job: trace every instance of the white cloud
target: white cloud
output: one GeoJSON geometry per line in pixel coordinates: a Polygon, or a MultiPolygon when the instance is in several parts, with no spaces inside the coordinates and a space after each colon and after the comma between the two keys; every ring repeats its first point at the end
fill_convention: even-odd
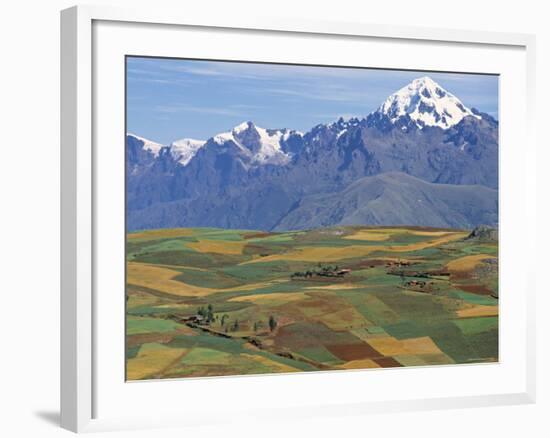
{"type": "Polygon", "coordinates": [[[154,112],[168,114],[174,114],[182,112],[186,112],[208,114],[214,115],[235,116],[243,116],[243,113],[237,109],[220,107],[215,107],[199,106],[180,104],[157,105],[153,108],[154,112]]]}

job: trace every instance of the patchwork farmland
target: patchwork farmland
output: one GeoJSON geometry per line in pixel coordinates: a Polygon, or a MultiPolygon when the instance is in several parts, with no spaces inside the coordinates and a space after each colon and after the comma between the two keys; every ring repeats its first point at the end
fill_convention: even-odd
{"type": "Polygon", "coordinates": [[[498,360],[498,242],[490,239],[469,238],[469,231],[444,229],[392,227],[359,227],[351,226],[304,231],[275,233],[207,228],[166,229],[136,232],[127,234],[127,326],[126,347],[128,380],[314,371],[493,362],[498,360]]]}

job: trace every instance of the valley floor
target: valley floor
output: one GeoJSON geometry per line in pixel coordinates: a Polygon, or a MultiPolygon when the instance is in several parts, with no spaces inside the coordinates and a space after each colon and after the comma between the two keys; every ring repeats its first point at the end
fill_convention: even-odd
{"type": "Polygon", "coordinates": [[[127,380],[307,371],[492,362],[498,360],[498,242],[467,239],[468,232],[460,230],[394,227],[358,227],[354,226],[281,233],[205,228],[166,229],[129,233],[127,237],[127,380]]]}

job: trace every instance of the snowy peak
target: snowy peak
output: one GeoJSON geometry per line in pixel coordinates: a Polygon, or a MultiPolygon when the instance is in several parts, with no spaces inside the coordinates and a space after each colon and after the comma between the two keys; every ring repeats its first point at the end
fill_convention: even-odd
{"type": "Polygon", "coordinates": [[[128,132],[127,136],[131,137],[141,143],[142,143],[142,149],[150,152],[156,159],[160,154],[162,149],[165,148],[170,154],[174,160],[185,166],[189,163],[189,162],[196,154],[199,149],[206,143],[205,141],[188,138],[181,139],[173,142],[168,146],[155,142],[128,132]]]}
{"type": "Polygon", "coordinates": [[[212,137],[207,141],[190,138],[184,138],[174,141],[167,146],[133,134],[127,133],[128,137],[132,137],[142,149],[150,152],[156,158],[166,153],[170,155],[174,161],[185,167],[189,164],[201,149],[205,146],[219,148],[218,152],[232,149],[247,167],[254,167],[267,164],[274,165],[287,165],[301,147],[303,140],[303,134],[298,131],[287,129],[267,129],[257,126],[252,121],[246,121],[225,132],[220,133],[212,137]]]}
{"type": "Polygon", "coordinates": [[[164,146],[164,145],[157,143],[142,137],[136,135],[128,132],[127,136],[132,137],[137,140],[143,143],[143,144],[142,148],[150,152],[156,157],[158,156],[160,151],[164,146]]]}
{"type": "Polygon", "coordinates": [[[287,146],[287,142],[291,136],[302,136],[301,132],[285,129],[267,129],[257,126],[252,121],[246,121],[236,126],[230,131],[221,133],[213,137],[213,141],[219,145],[223,145],[229,141],[236,145],[240,150],[241,154],[245,156],[251,164],[260,165],[266,164],[279,165],[286,165],[292,158],[292,153],[287,146]]]}
{"type": "Polygon", "coordinates": [[[245,121],[233,128],[232,132],[238,135],[239,134],[248,130],[256,128],[253,122],[249,121],[245,121]]]}
{"type": "Polygon", "coordinates": [[[206,142],[202,140],[198,140],[190,138],[185,138],[172,142],[170,146],[170,152],[174,160],[178,161],[178,162],[184,166],[186,166],[196,154],[200,148],[202,148],[206,142]]]}
{"type": "Polygon", "coordinates": [[[480,117],[476,115],[455,96],[427,76],[416,79],[387,98],[385,102],[378,108],[377,112],[384,114],[394,123],[402,117],[408,115],[413,122],[420,128],[427,126],[435,126],[445,129],[449,128],[457,124],[466,116],[480,117]]]}
{"type": "Polygon", "coordinates": [[[255,127],[260,137],[260,147],[256,153],[255,158],[259,163],[282,164],[286,164],[291,160],[291,155],[285,152],[282,143],[284,140],[285,132],[278,130],[269,130],[259,127],[255,127]]]}

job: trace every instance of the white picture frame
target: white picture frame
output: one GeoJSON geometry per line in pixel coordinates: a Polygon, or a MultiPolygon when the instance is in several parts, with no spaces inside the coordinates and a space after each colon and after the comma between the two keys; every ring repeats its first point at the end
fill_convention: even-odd
{"type": "MultiPolygon", "coordinates": [[[[507,181],[503,181],[501,200],[509,204],[521,199],[524,207],[501,211],[510,221],[508,227],[501,227],[501,236],[506,232],[510,237],[509,244],[501,247],[503,255],[520,250],[534,250],[536,231],[534,216],[525,216],[527,210],[535,208],[535,164],[536,156],[533,120],[535,84],[534,73],[535,39],[533,35],[390,26],[361,23],[322,22],[285,18],[241,16],[241,20],[227,20],[214,14],[201,15],[181,9],[176,11],[123,9],[100,6],[77,6],[61,12],[61,382],[61,426],[75,432],[186,425],[193,424],[207,413],[198,408],[189,415],[184,405],[168,413],[160,403],[156,408],[146,407],[148,415],[132,415],[128,412],[113,413],[101,399],[107,381],[120,379],[120,373],[105,379],[105,354],[97,355],[105,343],[104,331],[121,324],[110,319],[100,308],[106,300],[97,300],[98,289],[112,279],[101,269],[105,246],[99,235],[107,235],[98,208],[105,192],[101,187],[122,175],[114,176],[105,160],[96,154],[97,140],[103,138],[96,125],[103,95],[96,90],[102,71],[95,63],[104,47],[101,34],[94,26],[103,23],[125,25],[148,27],[151,33],[182,28],[198,30],[203,34],[232,30],[248,37],[268,32],[272,38],[318,36],[328,38],[347,38],[354,41],[383,41],[388,44],[433,45],[454,44],[467,50],[476,48],[503,53],[508,51],[521,61],[515,66],[519,83],[508,82],[504,87],[518,87],[513,97],[518,104],[514,114],[522,117],[522,161],[518,162],[512,150],[501,159],[501,167],[520,163],[514,191],[506,191],[507,181]],[[514,238],[512,224],[527,220],[522,242],[514,238]]],[[[303,385],[304,375],[205,379],[191,379],[187,389],[199,391],[207,385],[230,389],[239,385],[244,395],[242,408],[227,413],[210,406],[209,415],[216,414],[217,421],[254,416],[272,418],[279,416],[302,417],[414,410],[531,403],[535,400],[534,282],[535,274],[530,266],[524,262],[515,273],[505,272],[519,290],[505,324],[517,326],[518,359],[511,374],[502,374],[502,379],[514,382],[501,390],[441,392],[419,397],[415,391],[394,391],[388,399],[380,396],[346,398],[344,394],[330,402],[320,400],[314,391],[308,396],[297,397],[296,403],[287,405],[275,396],[276,409],[264,410],[245,400],[254,388],[283,388],[298,385],[309,388],[325,385],[329,394],[332,387],[353,388],[364,372],[338,372],[327,378],[327,373],[312,373],[303,385]]],[[[132,387],[130,397],[136,399],[140,391],[135,388],[148,386],[148,394],[174,396],[174,382],[121,383],[121,388],[132,387]]],[[[426,368],[415,371],[414,379],[443,379],[450,368],[426,368]]],[[[404,384],[414,376],[395,370],[384,370],[385,375],[404,384]]],[[[466,366],[468,376],[493,374],[486,365],[466,366]]],[[[116,31],[108,34],[113,47],[112,56],[117,56],[126,49],[116,43],[116,31]]],[[[109,395],[117,405],[121,393],[114,390],[109,395]]],[[[437,67],[437,58],[426,69],[437,67]]],[[[507,361],[493,366],[506,368],[507,361]]],[[[501,337],[501,347],[508,340],[501,337]]],[[[154,40],[148,50],[156,48],[154,40]]],[[[509,105],[505,98],[501,105],[509,105]]]]}

